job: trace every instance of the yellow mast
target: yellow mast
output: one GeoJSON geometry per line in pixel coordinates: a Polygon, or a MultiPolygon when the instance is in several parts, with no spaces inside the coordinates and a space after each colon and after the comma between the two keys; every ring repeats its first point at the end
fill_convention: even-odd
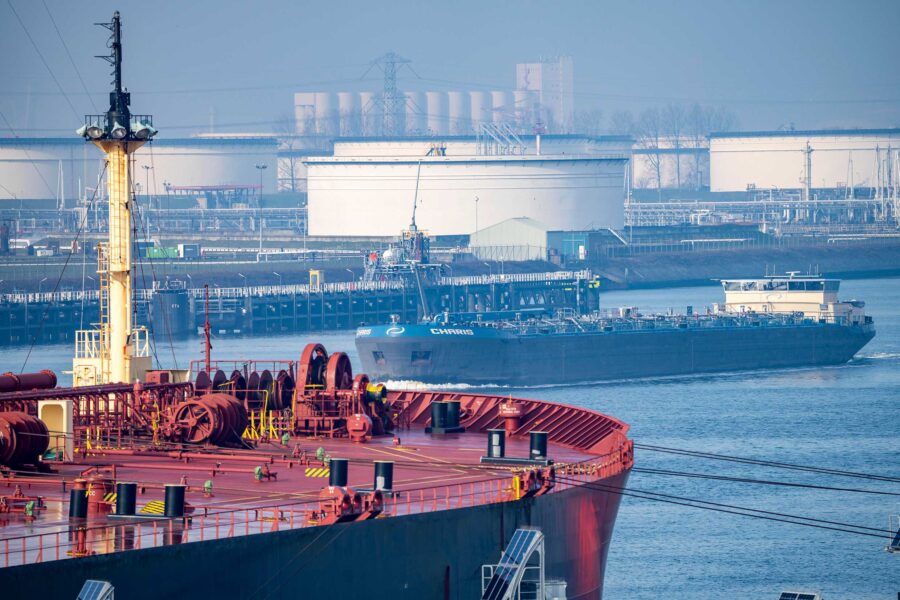
{"type": "Polygon", "coordinates": [[[98,247],[100,290],[100,322],[91,330],[78,331],[76,337],[76,351],[73,363],[73,383],[77,386],[121,382],[129,383],[143,378],[152,365],[149,355],[146,328],[133,326],[132,281],[132,208],[131,155],[156,134],[150,115],[132,115],[129,110],[130,94],[122,90],[121,71],[121,26],[119,13],[115,12],[111,23],[100,24],[111,31],[110,46],[112,53],[106,58],[114,68],[114,91],[110,93],[110,110],[104,115],[89,115],[78,133],[93,143],[106,154],[109,204],[109,239],[107,245],[98,247]]]}

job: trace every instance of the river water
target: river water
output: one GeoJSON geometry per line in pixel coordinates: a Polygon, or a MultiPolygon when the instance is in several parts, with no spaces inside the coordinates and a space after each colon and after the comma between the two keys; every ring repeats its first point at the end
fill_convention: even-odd
{"type": "MultiPolygon", "coordinates": [[[[640,443],[900,477],[900,279],[845,280],[841,297],[863,299],[876,322],[877,336],[851,363],[841,366],[520,389],[504,388],[501,392],[586,406],[615,416],[631,424],[630,435],[640,443]]],[[[819,591],[828,599],[893,599],[900,590],[900,555],[885,553],[886,539],[804,527],[628,497],[623,500],[609,556],[604,596],[609,599],[694,599],[747,598],[774,599],[785,589],[819,591]]],[[[877,495],[633,473],[628,487],[699,499],[887,529],[889,514],[900,515],[900,484],[787,471],[637,450],[636,466],[891,492],[895,495],[877,495]]],[[[326,334],[214,340],[214,358],[296,358],[307,341],[321,341],[329,351],[345,350],[357,366],[352,332],[326,334]]],[[[722,297],[716,286],[608,292],[601,296],[603,307],[638,306],[644,311],[682,310],[689,304],[700,310],[722,297]]],[[[58,372],[70,369],[71,345],[36,346],[28,360],[28,369],[52,368],[58,372]]],[[[164,367],[182,366],[202,353],[199,339],[157,344],[157,354],[164,367]]],[[[0,349],[0,371],[21,369],[27,348],[0,349]]]]}

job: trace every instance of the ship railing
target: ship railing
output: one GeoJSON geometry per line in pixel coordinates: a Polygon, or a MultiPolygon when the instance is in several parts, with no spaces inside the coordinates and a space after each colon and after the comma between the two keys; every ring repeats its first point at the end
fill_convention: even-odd
{"type": "Polygon", "coordinates": [[[533,282],[552,281],[584,280],[592,278],[592,271],[586,269],[577,271],[561,271],[538,273],[500,274],[478,275],[474,276],[438,277],[438,284],[451,286],[456,285],[460,286],[471,285],[505,283],[533,282]]]}
{"type": "MultiPolygon", "coordinates": [[[[585,331],[614,332],[710,328],[746,328],[792,326],[817,326],[825,324],[840,325],[844,326],[853,324],[846,316],[824,315],[819,318],[808,317],[801,314],[751,313],[721,315],[649,315],[634,318],[616,317],[604,317],[575,322],[569,319],[552,321],[536,320],[529,320],[486,325],[516,330],[520,335],[526,335],[579,333],[585,331]]],[[[864,328],[875,328],[873,323],[857,323],[864,328]]]]}
{"type": "MultiPolygon", "coordinates": [[[[132,520],[118,519],[101,525],[78,524],[58,521],[41,525],[46,531],[27,535],[0,538],[0,567],[9,567],[103,554],[203,541],[209,541],[318,526],[319,505],[317,500],[306,499],[267,505],[234,508],[226,504],[213,507],[198,506],[191,515],[180,518],[143,518],[139,516],[132,520]]],[[[514,501],[522,497],[520,472],[485,479],[476,472],[469,480],[384,493],[383,513],[390,518],[514,501]]],[[[632,445],[627,440],[611,453],[580,462],[556,465],[556,482],[545,493],[559,493],[619,474],[631,467],[633,460],[632,445]]]]}
{"type": "MultiPolygon", "coordinates": [[[[225,287],[216,287],[209,289],[209,298],[236,298],[259,297],[270,297],[327,293],[351,293],[357,291],[391,291],[405,288],[402,281],[352,281],[350,282],[338,282],[315,285],[304,284],[259,286],[225,287]]],[[[203,289],[191,288],[188,294],[197,299],[202,299],[205,293],[203,289]]]]}

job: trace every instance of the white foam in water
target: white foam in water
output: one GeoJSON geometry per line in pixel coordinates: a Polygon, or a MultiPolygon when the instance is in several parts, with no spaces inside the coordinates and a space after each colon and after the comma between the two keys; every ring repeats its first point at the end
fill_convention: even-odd
{"type": "Polygon", "coordinates": [[[892,352],[877,352],[870,354],[862,354],[858,355],[859,358],[872,359],[886,360],[896,359],[900,359],[900,353],[892,352]]]}
{"type": "Polygon", "coordinates": [[[444,390],[455,391],[468,390],[491,389],[504,388],[510,386],[488,385],[474,385],[462,383],[450,383],[432,384],[411,380],[388,380],[383,383],[389,390],[406,391],[439,391],[444,390]]]}

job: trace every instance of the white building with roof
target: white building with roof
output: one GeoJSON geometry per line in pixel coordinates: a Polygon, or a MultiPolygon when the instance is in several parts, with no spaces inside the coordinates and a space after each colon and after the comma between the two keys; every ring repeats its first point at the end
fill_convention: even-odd
{"type": "Polygon", "coordinates": [[[900,183],[900,129],[848,129],[843,130],[775,131],[715,133],[710,135],[710,188],[712,192],[738,192],[750,190],[799,190],[806,188],[807,178],[811,189],[874,188],[881,182],[882,187],[888,187],[891,176],[900,183]]]}
{"type": "Polygon", "coordinates": [[[417,196],[416,225],[434,235],[467,234],[511,218],[528,216],[552,229],[622,228],[624,220],[625,167],[630,155],[630,138],[613,136],[595,138],[575,135],[541,136],[539,154],[536,137],[522,138],[522,146],[487,148],[474,137],[418,138],[360,138],[335,141],[334,156],[306,158],[308,177],[309,234],[316,236],[352,236],[393,235],[410,225],[414,200],[417,196]]]}

